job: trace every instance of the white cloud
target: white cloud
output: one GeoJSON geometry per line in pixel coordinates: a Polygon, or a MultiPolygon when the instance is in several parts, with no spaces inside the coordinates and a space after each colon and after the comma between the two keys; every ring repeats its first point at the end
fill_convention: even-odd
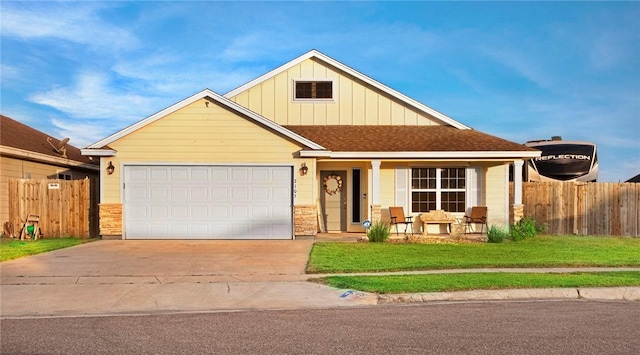
{"type": "Polygon", "coordinates": [[[28,97],[29,101],[43,105],[50,106],[75,118],[89,119],[108,118],[118,121],[125,122],[141,118],[141,112],[149,112],[154,105],[155,97],[148,97],[143,94],[124,91],[117,91],[113,89],[108,77],[99,73],[82,73],[71,87],[57,87],[45,92],[37,93],[28,97]]]}
{"type": "Polygon", "coordinates": [[[146,56],[121,60],[114,64],[112,70],[122,77],[135,80],[138,84],[136,89],[149,95],[154,96],[178,93],[182,95],[189,95],[205,88],[209,88],[221,94],[244,83],[262,73],[250,67],[229,67],[223,63],[217,63],[209,60],[195,61],[189,56],[168,55],[162,53],[155,55],[150,53],[146,56]]]}
{"type": "Polygon", "coordinates": [[[47,39],[56,38],[93,47],[102,47],[109,50],[132,48],[138,44],[138,40],[128,31],[113,24],[106,23],[96,13],[103,8],[105,4],[83,2],[63,3],[18,3],[3,2],[2,9],[2,23],[0,27],[3,36],[8,36],[26,39],[35,39],[40,38],[47,39]]]}
{"type": "Polygon", "coordinates": [[[61,118],[55,118],[50,120],[54,127],[54,131],[55,136],[60,138],[69,137],[71,145],[81,148],[85,147],[105,137],[111,131],[107,129],[108,125],[97,125],[92,122],[91,125],[78,120],[73,120],[61,118]]]}
{"type": "Polygon", "coordinates": [[[4,63],[0,63],[0,76],[2,80],[2,81],[19,79],[20,75],[20,69],[14,66],[8,65],[4,63]]]}

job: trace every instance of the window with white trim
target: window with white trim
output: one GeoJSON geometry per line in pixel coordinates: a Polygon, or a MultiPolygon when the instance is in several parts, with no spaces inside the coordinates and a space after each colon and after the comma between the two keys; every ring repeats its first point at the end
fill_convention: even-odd
{"type": "Polygon", "coordinates": [[[427,212],[433,210],[440,209],[450,212],[465,212],[466,206],[466,168],[411,168],[411,189],[410,193],[411,203],[411,212],[416,213],[427,212]]]}
{"type": "Polygon", "coordinates": [[[311,81],[302,80],[298,81],[294,81],[294,99],[299,100],[329,100],[333,99],[333,81],[329,80],[321,81],[311,81]]]}

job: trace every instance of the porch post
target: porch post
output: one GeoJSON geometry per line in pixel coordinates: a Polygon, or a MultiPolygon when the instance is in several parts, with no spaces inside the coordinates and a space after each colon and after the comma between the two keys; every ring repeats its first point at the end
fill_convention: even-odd
{"type": "Polygon", "coordinates": [[[379,221],[381,218],[380,193],[380,172],[381,160],[371,160],[372,172],[372,178],[371,197],[371,221],[379,221]]]}
{"type": "Polygon", "coordinates": [[[514,203],[511,207],[511,223],[514,224],[521,220],[524,216],[524,207],[522,203],[522,176],[523,160],[515,160],[513,164],[514,164],[513,176],[514,186],[514,203]]]}
{"type": "Polygon", "coordinates": [[[522,205],[522,174],[523,160],[514,160],[514,171],[513,175],[514,183],[514,205],[522,205]]]}

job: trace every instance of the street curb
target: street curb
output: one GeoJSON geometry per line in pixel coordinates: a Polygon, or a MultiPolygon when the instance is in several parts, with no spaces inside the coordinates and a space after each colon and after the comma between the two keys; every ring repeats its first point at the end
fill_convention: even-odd
{"type": "Polygon", "coordinates": [[[640,287],[614,287],[610,288],[576,288],[526,289],[492,290],[478,290],[447,292],[413,293],[407,294],[378,294],[378,304],[405,303],[413,303],[439,301],[477,301],[500,300],[548,299],[572,299],[605,300],[640,301],[640,287]]]}

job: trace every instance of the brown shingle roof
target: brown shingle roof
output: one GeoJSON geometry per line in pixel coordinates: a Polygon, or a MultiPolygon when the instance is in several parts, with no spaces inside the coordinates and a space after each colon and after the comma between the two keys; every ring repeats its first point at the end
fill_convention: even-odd
{"type": "MultiPolygon", "coordinates": [[[[60,140],[5,116],[0,114],[0,145],[24,150],[43,154],[59,158],[61,157],[47,141],[47,138],[51,137],[51,143],[57,147],[60,142],[60,140]]],[[[87,156],[82,156],[80,150],[72,145],[66,144],[66,152],[68,159],[91,164],[98,164],[98,162],[89,160],[87,156]]]]}
{"type": "Polygon", "coordinates": [[[534,149],[500,138],[474,130],[459,129],[449,126],[363,126],[329,125],[327,126],[284,126],[288,129],[323,146],[329,150],[337,152],[411,152],[428,151],[432,152],[469,151],[479,152],[484,151],[537,151],[534,149]]]}

